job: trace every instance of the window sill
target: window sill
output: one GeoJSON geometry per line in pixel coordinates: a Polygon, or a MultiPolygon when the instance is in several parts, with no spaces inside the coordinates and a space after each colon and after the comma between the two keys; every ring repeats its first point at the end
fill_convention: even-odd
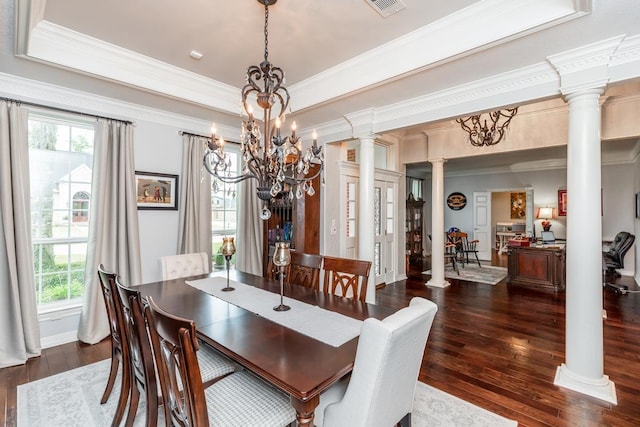
{"type": "Polygon", "coordinates": [[[61,319],[66,317],[73,316],[80,314],[82,310],[82,303],[80,302],[76,304],[57,307],[46,308],[38,313],[38,317],[39,321],[52,321],[61,319]]]}

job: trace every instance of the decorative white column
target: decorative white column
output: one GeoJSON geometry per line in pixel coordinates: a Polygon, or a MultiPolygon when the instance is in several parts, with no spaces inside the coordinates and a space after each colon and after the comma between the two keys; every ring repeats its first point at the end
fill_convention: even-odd
{"type": "Polygon", "coordinates": [[[566,362],[557,369],[554,384],[617,404],[615,384],[603,373],[602,264],[601,175],[600,132],[601,118],[599,97],[604,90],[597,88],[578,92],[565,96],[569,104],[569,136],[567,150],[567,239],[566,262],[567,275],[566,298],[566,362]]]}
{"type": "Polygon", "coordinates": [[[445,240],[444,223],[444,159],[438,159],[434,160],[429,160],[432,165],[432,225],[431,229],[432,233],[431,268],[431,279],[427,282],[427,286],[444,288],[451,284],[445,280],[444,273],[444,244],[445,240]]]}
{"type": "Polygon", "coordinates": [[[609,80],[609,68],[612,58],[625,36],[619,36],[577,49],[548,57],[549,62],[555,67],[560,77],[560,89],[569,105],[569,114],[567,152],[567,194],[566,307],[566,362],[557,368],[554,384],[616,404],[617,400],[615,386],[604,373],[602,299],[602,257],[601,178],[601,116],[599,99],[609,80]]]}
{"type": "MultiPolygon", "coordinates": [[[[368,260],[374,263],[374,258],[375,238],[374,234],[375,226],[374,219],[375,203],[374,199],[375,173],[374,142],[374,136],[360,137],[359,167],[358,216],[358,258],[362,260],[368,260]]],[[[375,295],[375,274],[372,267],[367,289],[366,302],[375,304],[376,300],[375,295]]]]}

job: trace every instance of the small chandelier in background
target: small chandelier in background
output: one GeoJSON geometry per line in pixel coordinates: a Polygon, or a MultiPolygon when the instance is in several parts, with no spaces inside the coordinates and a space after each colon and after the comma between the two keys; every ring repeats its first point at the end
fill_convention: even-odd
{"type": "Polygon", "coordinates": [[[213,187],[215,192],[219,181],[234,184],[250,178],[257,179],[257,197],[264,202],[260,216],[264,221],[271,216],[267,201],[281,194],[290,199],[302,197],[306,194],[312,196],[316,193],[311,180],[319,176],[324,168],[324,157],[322,147],[318,146],[315,130],[311,147],[303,151],[300,137],[296,135],[296,123],[292,123],[290,136],[281,136],[280,129],[284,122],[290,98],[288,91],[284,86],[284,72],[281,68],[273,66],[268,60],[268,6],[275,4],[278,0],[256,0],[265,7],[264,42],[264,61],[258,66],[253,65],[248,67],[246,75],[246,83],[242,90],[242,105],[247,117],[242,123],[241,138],[242,174],[238,175],[232,172],[232,165],[229,155],[224,153],[224,140],[216,136],[214,127],[203,159],[205,168],[214,178],[213,187]],[[262,129],[254,117],[249,98],[255,94],[257,105],[263,110],[262,129]],[[313,164],[319,164],[318,169],[310,173],[313,164]],[[272,108],[277,107],[272,117],[272,108]]]}
{"type": "Polygon", "coordinates": [[[474,146],[490,146],[499,143],[503,138],[512,119],[516,114],[519,108],[515,108],[495,111],[477,115],[473,115],[467,118],[455,119],[469,135],[469,142],[474,146]],[[488,118],[482,116],[488,114],[488,118]]]}

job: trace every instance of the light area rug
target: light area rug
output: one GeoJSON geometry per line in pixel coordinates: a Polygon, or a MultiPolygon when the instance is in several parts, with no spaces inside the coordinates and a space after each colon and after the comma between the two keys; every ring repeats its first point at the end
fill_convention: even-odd
{"type": "MultiPolygon", "coordinates": [[[[458,280],[469,281],[494,285],[498,284],[507,277],[507,269],[503,267],[493,266],[484,266],[480,267],[470,264],[463,267],[459,265],[459,274],[450,267],[448,265],[445,269],[445,278],[458,279],[458,280]]],[[[427,270],[422,273],[423,274],[431,275],[431,270],[427,270]]]]}
{"type": "MultiPolygon", "coordinates": [[[[17,427],[24,427],[106,427],[110,426],[120,392],[119,376],[108,402],[103,405],[99,402],[105,387],[109,370],[110,360],[102,361],[19,386],[17,392],[17,427]]],[[[419,382],[416,391],[412,421],[413,427],[459,427],[463,426],[476,427],[508,427],[517,426],[516,422],[500,416],[423,383],[419,382]]],[[[144,395],[141,399],[134,426],[139,427],[144,425],[145,418],[144,413],[145,409],[144,395]]],[[[164,420],[161,413],[160,425],[164,425],[164,420]]]]}

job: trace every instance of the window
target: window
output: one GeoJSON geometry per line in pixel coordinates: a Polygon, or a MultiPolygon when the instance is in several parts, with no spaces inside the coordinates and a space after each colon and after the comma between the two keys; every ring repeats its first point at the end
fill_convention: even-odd
{"type": "Polygon", "coordinates": [[[413,194],[415,200],[419,199],[423,199],[422,187],[423,185],[423,179],[407,177],[407,186],[408,192],[413,194]]]}
{"type": "Polygon", "coordinates": [[[346,202],[347,210],[346,209],[347,223],[347,228],[346,233],[347,237],[356,237],[356,214],[357,216],[356,207],[356,186],[355,182],[347,182],[346,202]]]}
{"type": "MultiPolygon", "coordinates": [[[[236,190],[237,185],[231,184],[225,184],[219,181],[217,191],[213,183],[214,178],[212,178],[211,202],[212,220],[211,231],[212,229],[212,245],[213,267],[216,270],[224,269],[226,266],[224,258],[221,252],[223,237],[237,237],[237,203],[236,190]]],[[[227,143],[225,146],[225,152],[231,161],[232,171],[240,172],[239,161],[240,156],[239,147],[234,144],[227,143]]],[[[231,260],[232,265],[235,265],[235,254],[231,260]]]]}
{"type": "Polygon", "coordinates": [[[73,208],[72,213],[72,222],[84,222],[88,221],[89,203],[90,198],[88,192],[81,191],[74,194],[72,204],[73,208]]]}
{"type": "Polygon", "coordinates": [[[40,312],[79,304],[84,291],[86,254],[87,250],[93,156],[94,123],[32,113],[29,118],[28,130],[30,173],[32,247],[33,251],[37,304],[40,312]]]}

